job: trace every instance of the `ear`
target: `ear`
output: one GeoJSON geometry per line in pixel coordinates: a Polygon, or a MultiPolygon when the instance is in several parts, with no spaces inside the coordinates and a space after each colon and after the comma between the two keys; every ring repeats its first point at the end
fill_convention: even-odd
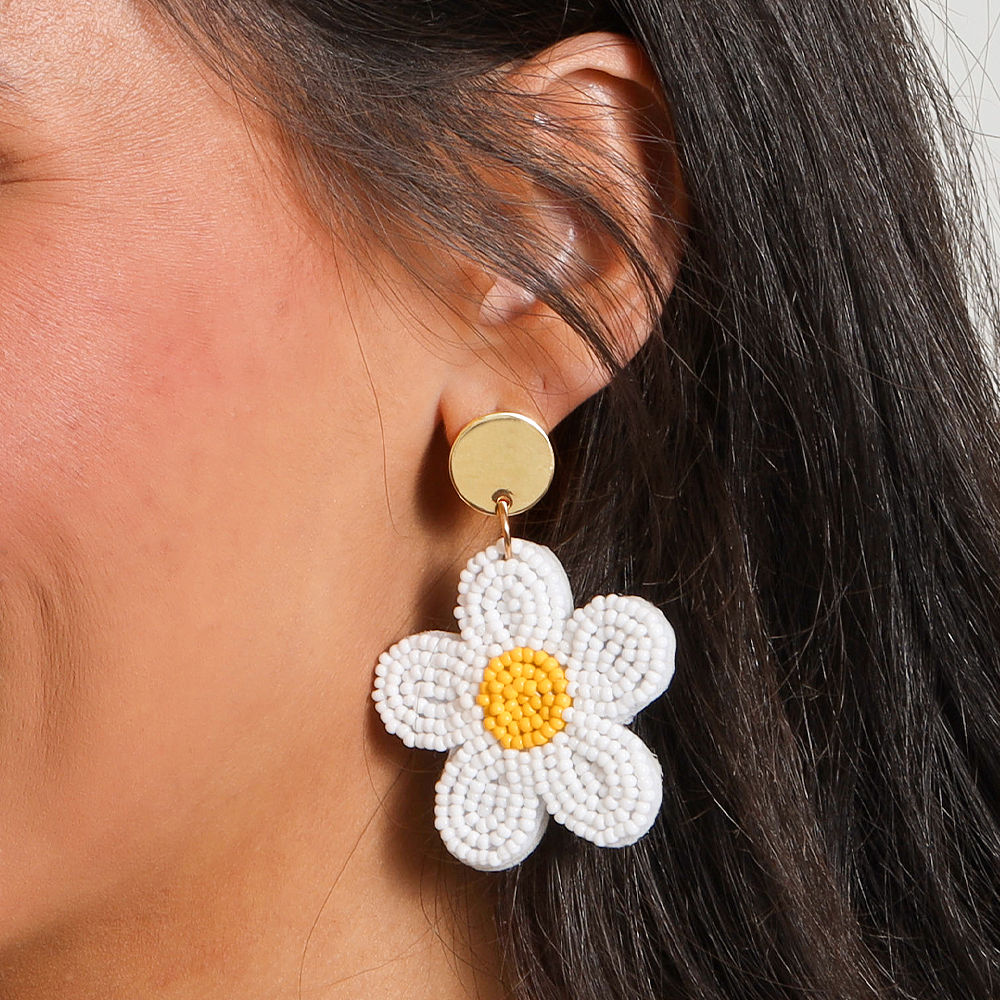
{"type": "MultiPolygon", "coordinates": [[[[595,214],[535,182],[516,192],[527,230],[541,235],[534,246],[552,283],[586,315],[597,316],[613,366],[602,361],[569,323],[509,275],[485,273],[472,276],[477,292],[469,318],[474,334],[442,391],[440,411],[449,443],[469,421],[490,411],[512,410],[533,416],[548,430],[609,381],[616,367],[629,361],[650,336],[679,266],[682,226],[687,217],[687,201],[673,144],[668,110],[651,66],[638,44],[614,34],[592,33],[564,41],[510,72],[513,89],[534,108],[532,141],[547,161],[570,166],[583,189],[633,241],[655,276],[655,290],[605,226],[595,225],[595,214]]],[[[509,188],[510,176],[496,179],[500,188],[509,188]]]]}

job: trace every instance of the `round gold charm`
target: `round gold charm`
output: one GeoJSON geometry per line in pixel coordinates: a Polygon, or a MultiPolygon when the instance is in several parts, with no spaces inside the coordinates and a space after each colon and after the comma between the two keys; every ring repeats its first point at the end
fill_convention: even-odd
{"type": "Polygon", "coordinates": [[[508,514],[513,515],[531,508],[547,491],[554,473],[554,453],[547,434],[541,426],[526,416],[510,412],[499,412],[486,415],[471,422],[462,429],[452,446],[449,459],[449,471],[454,488],[466,503],[483,513],[496,514],[498,498],[506,493],[510,498],[508,514]]]}

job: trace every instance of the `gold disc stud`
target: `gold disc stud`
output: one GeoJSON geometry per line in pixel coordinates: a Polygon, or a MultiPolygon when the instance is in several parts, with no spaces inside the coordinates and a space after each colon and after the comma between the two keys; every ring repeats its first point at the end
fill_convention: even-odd
{"type": "Polygon", "coordinates": [[[449,472],[456,491],[469,506],[484,513],[496,514],[498,497],[505,493],[510,496],[509,515],[515,515],[532,507],[547,491],[554,473],[554,453],[547,434],[539,424],[524,415],[510,412],[499,412],[485,415],[471,422],[462,429],[451,448],[449,459],[449,472]]]}

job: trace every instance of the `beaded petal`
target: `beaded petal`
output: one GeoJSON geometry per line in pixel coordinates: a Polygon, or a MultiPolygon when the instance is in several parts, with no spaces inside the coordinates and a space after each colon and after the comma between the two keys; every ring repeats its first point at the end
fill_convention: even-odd
{"type": "Polygon", "coordinates": [[[636,842],[652,825],[662,800],[662,770],[651,750],[624,725],[667,688],[673,675],[675,642],[672,628],[658,608],[641,598],[616,595],[601,597],[574,611],[571,588],[562,565],[550,549],[516,538],[508,560],[499,542],[474,556],[461,574],[456,618],[461,633],[427,632],[402,639],[378,659],[373,700],[386,728],[410,746],[449,752],[436,792],[435,823],[449,852],[479,871],[498,871],[517,865],[539,844],[550,815],[579,836],[601,846],[621,847],[636,842]]]}

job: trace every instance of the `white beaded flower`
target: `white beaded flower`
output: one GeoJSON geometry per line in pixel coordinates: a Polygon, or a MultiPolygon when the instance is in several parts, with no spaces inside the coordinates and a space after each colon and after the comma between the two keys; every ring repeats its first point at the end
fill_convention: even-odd
{"type": "Polygon", "coordinates": [[[652,825],[662,800],[662,771],[652,751],[624,725],[667,688],[673,673],[675,641],[671,626],[655,605],[633,596],[600,596],[575,612],[569,582],[561,563],[548,548],[515,538],[509,560],[499,543],[475,555],[461,574],[456,618],[461,633],[427,632],[402,639],[379,658],[373,697],[386,728],[410,746],[450,752],[436,788],[435,823],[448,850],[461,861],[481,871],[500,871],[523,861],[539,843],[550,815],[573,832],[601,846],[620,847],[636,842],[652,825]]]}

